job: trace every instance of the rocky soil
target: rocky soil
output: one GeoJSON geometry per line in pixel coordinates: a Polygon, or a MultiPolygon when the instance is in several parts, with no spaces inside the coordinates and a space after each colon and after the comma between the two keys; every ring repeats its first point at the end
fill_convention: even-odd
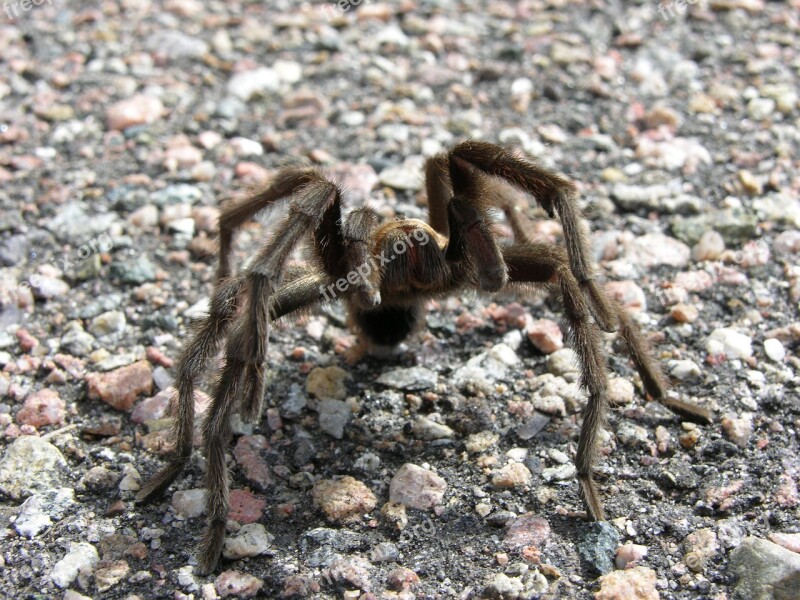
{"type": "MultiPolygon", "coordinates": [[[[393,598],[800,599],[800,474],[798,372],[800,277],[800,104],[800,2],[701,0],[692,3],[612,0],[254,2],[51,0],[6,3],[0,16],[0,580],[5,598],[393,598]],[[203,457],[199,451],[160,503],[135,506],[134,493],[166,458],[174,365],[193,322],[204,317],[213,283],[216,222],[220,205],[288,164],[316,163],[345,187],[349,207],[369,202],[384,216],[426,217],[421,168],[425,159],[468,137],[505,144],[576,181],[602,279],[638,319],[678,396],[714,411],[712,425],[691,424],[643,396],[638,376],[612,334],[606,337],[613,401],[598,474],[609,521],[586,523],[572,464],[585,401],[557,299],[526,294],[472,295],[431,303],[426,329],[386,359],[345,360],[354,342],[339,304],[276,326],[270,335],[270,376],[263,420],[251,425],[236,418],[229,453],[232,507],[222,566],[208,578],[196,575],[194,553],[203,528],[203,457]]],[[[237,240],[235,263],[241,266],[276,221],[271,213],[246,226],[237,240]]],[[[529,201],[537,238],[562,244],[562,231],[529,201]]],[[[214,371],[211,364],[196,401],[199,414],[207,409],[214,371]]]]}

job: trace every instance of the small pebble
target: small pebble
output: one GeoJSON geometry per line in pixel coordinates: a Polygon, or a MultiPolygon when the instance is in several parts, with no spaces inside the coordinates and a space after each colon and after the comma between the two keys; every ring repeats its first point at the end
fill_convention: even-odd
{"type": "Polygon", "coordinates": [[[617,569],[627,569],[631,563],[635,563],[642,560],[647,555],[648,551],[646,546],[634,544],[629,542],[617,548],[615,562],[617,569]]]}
{"type": "Polygon", "coordinates": [[[130,568],[126,560],[104,561],[98,562],[94,571],[94,578],[98,591],[105,592],[113,588],[128,575],[130,568]]]}
{"type": "Polygon", "coordinates": [[[172,497],[172,506],[176,515],[181,518],[188,519],[199,517],[205,512],[206,506],[206,489],[191,489],[187,490],[176,491],[172,497]]]}
{"type": "Polygon", "coordinates": [[[342,400],[347,396],[347,391],[344,381],[350,377],[348,373],[341,368],[333,366],[334,367],[317,367],[310,372],[306,381],[306,391],[321,400],[342,400]]]}
{"type": "Polygon", "coordinates": [[[578,551],[583,560],[598,574],[610,573],[614,568],[612,557],[614,556],[620,540],[620,535],[617,529],[605,520],[586,525],[583,529],[583,535],[577,545],[578,551]]]}
{"type": "Polygon", "coordinates": [[[699,316],[699,311],[695,306],[683,303],[678,303],[670,308],[670,315],[677,323],[692,323],[696,321],[699,316]]]}
{"type": "Polygon", "coordinates": [[[229,518],[241,524],[247,524],[254,523],[260,520],[266,505],[265,499],[254,495],[253,493],[246,489],[235,489],[230,492],[230,501],[229,518]]]}
{"type": "Polygon", "coordinates": [[[60,424],[64,422],[66,415],[65,403],[55,391],[48,389],[43,389],[33,393],[27,397],[22,408],[17,412],[16,419],[18,423],[30,425],[34,427],[40,427],[50,425],[60,424]]]}
{"type": "Polygon", "coordinates": [[[632,383],[627,378],[615,377],[609,380],[608,391],[608,399],[611,404],[619,406],[628,404],[634,400],[634,388],[632,383]]]}
{"type": "Polygon", "coordinates": [[[435,372],[423,367],[412,367],[406,368],[395,369],[382,373],[376,382],[397,389],[409,391],[416,391],[429,389],[435,386],[437,382],[437,376],[435,372]]]}
{"type": "Polygon", "coordinates": [[[796,598],[796,582],[800,576],[800,555],[769,541],[753,537],[746,537],[730,554],[729,562],[726,569],[731,580],[735,598],[796,598]]]}
{"type": "Polygon", "coordinates": [[[75,507],[75,490],[68,488],[61,488],[42,492],[32,495],[20,506],[17,518],[14,522],[14,529],[21,535],[32,538],[51,526],[54,522],[62,519],[75,507]]]}
{"type": "Polygon", "coordinates": [[[153,384],[152,370],[146,361],[140,361],[131,365],[117,369],[108,373],[90,373],[86,376],[89,398],[99,398],[118,410],[125,411],[130,410],[139,395],[151,392],[153,384]]]}
{"type": "Polygon", "coordinates": [[[343,401],[330,399],[325,399],[320,402],[318,407],[319,423],[320,429],[337,439],[342,439],[344,436],[344,431],[345,427],[352,417],[352,411],[350,405],[343,401]]]}
{"type": "Polygon", "coordinates": [[[229,570],[221,573],[214,581],[214,587],[219,596],[225,598],[231,596],[243,598],[247,598],[254,597],[263,586],[263,581],[251,575],[235,571],[229,570]]]}
{"type": "Polygon", "coordinates": [[[752,354],[751,338],[731,328],[719,328],[712,331],[706,342],[706,351],[711,355],[723,355],[730,359],[744,359],[749,358],[752,354]]]}
{"type": "Polygon", "coordinates": [[[656,572],[647,567],[637,566],[632,568],[609,573],[599,578],[600,589],[594,596],[594,600],[657,600],[661,597],[656,586],[657,580],[656,572]]]}
{"type": "Polygon", "coordinates": [[[500,469],[494,472],[492,476],[492,482],[496,487],[503,488],[523,487],[529,485],[532,479],[532,475],[529,469],[523,463],[512,461],[500,469]]]}
{"type": "Polygon", "coordinates": [[[106,111],[106,120],[109,130],[123,130],[136,125],[144,125],[153,123],[161,118],[164,112],[164,105],[158,98],[145,95],[138,95],[129,99],[118,102],[110,106],[106,111]]]}
{"type": "Polygon", "coordinates": [[[68,471],[67,463],[58,448],[43,439],[32,436],[25,436],[17,439],[7,446],[0,462],[0,492],[16,500],[26,497],[38,492],[44,492],[60,486],[63,482],[68,471]]]}
{"type": "Polygon", "coordinates": [[[49,575],[50,579],[60,588],[65,588],[72,584],[80,572],[91,572],[92,568],[99,562],[99,556],[97,551],[93,545],[83,542],[70,542],[68,551],[66,555],[54,565],[49,575]]]}
{"type": "Polygon", "coordinates": [[[547,520],[531,512],[513,518],[506,523],[506,532],[503,541],[503,545],[510,549],[516,549],[528,546],[540,547],[548,538],[551,532],[551,528],[547,520]]]}
{"type": "Polygon", "coordinates": [[[627,281],[613,281],[605,284],[605,289],[609,296],[630,312],[639,312],[646,311],[647,307],[646,298],[643,290],[633,281],[625,280],[627,281]]]}
{"type": "Polygon", "coordinates": [[[725,249],[725,243],[723,238],[717,231],[711,230],[704,233],[692,250],[692,259],[699,262],[718,260],[725,249]]]}
{"type": "Polygon", "coordinates": [[[535,347],[541,352],[545,354],[550,354],[564,347],[563,334],[558,324],[554,321],[547,319],[539,319],[528,324],[526,331],[528,338],[535,347]]]}
{"type": "Polygon", "coordinates": [[[368,487],[361,482],[349,476],[346,476],[336,480],[322,480],[315,485],[312,491],[312,496],[316,505],[325,513],[329,520],[339,522],[346,522],[359,520],[367,513],[375,508],[377,500],[368,487]]]}
{"type": "Polygon", "coordinates": [[[399,469],[390,482],[389,495],[391,501],[401,503],[409,507],[424,510],[430,509],[441,504],[447,487],[445,480],[431,471],[410,463],[406,463],[399,469]]]}
{"type": "Polygon", "coordinates": [[[754,431],[753,416],[751,413],[742,413],[741,417],[725,417],[722,421],[722,426],[728,438],[740,447],[746,447],[754,431]]]}
{"type": "Polygon", "coordinates": [[[779,363],[783,361],[786,355],[786,350],[780,340],[775,338],[771,338],[764,341],[764,349],[767,356],[772,360],[779,363]]]}
{"type": "Polygon", "coordinates": [[[265,554],[270,548],[273,537],[268,534],[264,526],[259,523],[251,523],[242,526],[233,536],[226,537],[222,550],[222,554],[224,558],[233,560],[265,554]]]}

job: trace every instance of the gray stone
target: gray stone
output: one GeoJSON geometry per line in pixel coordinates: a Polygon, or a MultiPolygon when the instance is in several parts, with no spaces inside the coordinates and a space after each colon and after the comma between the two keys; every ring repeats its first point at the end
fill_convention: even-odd
{"type": "Polygon", "coordinates": [[[752,207],[761,219],[766,220],[773,220],[787,223],[796,228],[800,227],[800,201],[793,196],[779,192],[775,192],[763,197],[753,199],[752,207]]]}
{"type": "Polygon", "coordinates": [[[227,89],[230,94],[241,100],[246,102],[255,97],[262,96],[268,93],[278,91],[280,84],[280,79],[279,75],[275,70],[266,67],[262,67],[253,70],[237,73],[229,80],[227,89]]]}
{"type": "Polygon", "coordinates": [[[688,246],[674,238],[658,233],[649,233],[635,238],[629,242],[625,243],[625,254],[627,259],[633,263],[647,268],[662,265],[668,265],[674,267],[682,267],[688,264],[691,252],[688,246]]]}
{"type": "Polygon", "coordinates": [[[454,431],[446,425],[434,421],[424,416],[420,416],[413,422],[413,434],[416,438],[428,441],[439,439],[445,439],[454,437],[454,431]]]}
{"type": "Polygon", "coordinates": [[[698,365],[693,361],[688,359],[682,359],[680,360],[672,360],[668,361],[667,365],[670,375],[681,381],[688,381],[698,379],[702,377],[702,371],[698,365]]]}
{"type": "Polygon", "coordinates": [[[718,232],[729,246],[739,245],[753,238],[756,232],[757,219],[754,215],[741,209],[723,209],[706,214],[687,218],[676,218],[671,223],[671,234],[688,245],[695,245],[708,230],[713,230],[718,232]]]}
{"type": "Polygon", "coordinates": [[[203,193],[198,187],[188,184],[177,184],[168,186],[161,190],[154,191],[151,195],[150,199],[152,203],[160,207],[172,204],[179,204],[183,203],[194,204],[200,201],[203,197],[203,193]]]}
{"type": "Polygon", "coordinates": [[[191,36],[176,30],[162,30],[156,32],[149,37],[147,42],[147,46],[150,50],[159,54],[164,55],[172,59],[191,58],[199,58],[208,52],[208,44],[197,36],[191,36]]]}
{"type": "Polygon", "coordinates": [[[378,378],[377,382],[388,387],[410,391],[422,390],[429,389],[435,386],[437,382],[437,374],[432,370],[422,367],[412,367],[408,368],[398,368],[384,373],[378,378]]]}
{"type": "Polygon", "coordinates": [[[63,483],[67,464],[60,451],[54,446],[41,438],[30,436],[25,436],[17,439],[8,446],[3,457],[0,461],[0,492],[17,500],[39,492],[43,492],[59,486],[63,483]]]}
{"type": "Polygon", "coordinates": [[[504,343],[498,343],[489,350],[481,353],[469,359],[466,365],[456,370],[452,377],[454,384],[458,387],[463,387],[471,384],[490,392],[487,386],[493,382],[506,380],[510,369],[519,364],[520,360],[512,348],[504,343]]]}
{"type": "Polygon", "coordinates": [[[19,235],[13,235],[6,240],[0,243],[0,264],[4,266],[14,266],[22,263],[26,256],[30,243],[25,235],[17,234],[19,235]]]}
{"type": "Polygon", "coordinates": [[[117,215],[113,213],[88,213],[77,204],[72,203],[63,207],[49,222],[46,226],[59,239],[79,246],[99,234],[106,233],[118,219],[117,215]]]}
{"type": "Polygon", "coordinates": [[[281,407],[280,413],[282,417],[292,419],[296,418],[301,415],[303,410],[307,404],[307,398],[301,386],[297,383],[293,383],[290,388],[286,398],[281,404],[280,409],[281,407]]]}
{"type": "Polygon", "coordinates": [[[582,537],[577,546],[581,557],[591,568],[595,574],[605,574],[611,572],[614,568],[614,559],[616,550],[620,542],[621,536],[617,529],[610,523],[604,521],[591,523],[585,526],[582,537]]]}
{"type": "Polygon", "coordinates": [[[424,159],[420,156],[408,158],[405,162],[400,165],[389,167],[380,172],[379,177],[379,182],[383,185],[400,190],[405,190],[416,191],[422,188],[423,182],[423,174],[422,174],[424,159]]]}
{"type": "Polygon", "coordinates": [[[749,116],[756,120],[763,120],[769,116],[774,112],[776,105],[775,99],[767,98],[753,98],[748,102],[747,111],[749,116]]]}
{"type": "Polygon", "coordinates": [[[338,439],[342,439],[344,432],[344,428],[352,416],[352,412],[348,404],[342,401],[327,399],[319,403],[318,413],[319,423],[321,429],[330,435],[338,439]]]}
{"type": "Polygon", "coordinates": [[[62,350],[76,356],[87,356],[92,350],[94,341],[94,337],[90,334],[84,331],[79,321],[72,321],[65,326],[61,341],[61,346],[62,350]]]}
{"type": "Polygon", "coordinates": [[[75,491],[70,488],[61,488],[41,492],[29,497],[20,507],[14,527],[19,534],[31,538],[52,525],[53,521],[62,519],[72,508],[75,504],[75,491]]]}
{"type": "Polygon", "coordinates": [[[800,587],[800,555],[771,542],[754,537],[747,537],[730,553],[729,571],[735,580],[733,600],[797,600],[800,587]]]}
{"type": "Polygon", "coordinates": [[[410,507],[424,510],[432,508],[442,503],[443,498],[447,485],[444,479],[431,471],[410,463],[405,463],[397,472],[390,482],[389,498],[393,502],[398,502],[410,507]]]}
{"type": "Polygon", "coordinates": [[[96,337],[117,333],[121,333],[125,330],[126,322],[125,314],[121,311],[116,310],[103,313],[93,319],[89,327],[89,332],[96,337]]]}
{"type": "Polygon", "coordinates": [[[703,206],[702,200],[697,197],[682,193],[680,180],[673,180],[667,183],[644,186],[619,183],[614,186],[611,191],[611,197],[620,208],[627,211],[633,211],[656,210],[668,214],[697,214],[703,206]]]}
{"type": "Polygon", "coordinates": [[[155,281],[155,267],[146,255],[141,254],[135,258],[126,261],[116,262],[111,266],[111,274],[125,283],[129,283],[138,285],[147,282],[155,281]]]}
{"type": "Polygon", "coordinates": [[[520,425],[516,428],[516,435],[522,440],[526,441],[534,437],[545,428],[550,421],[550,418],[543,414],[537,412],[529,419],[524,423],[520,425]]]}
{"type": "Polygon", "coordinates": [[[570,348],[565,348],[552,353],[547,358],[547,365],[548,369],[553,375],[560,376],[568,380],[574,380],[579,372],[578,359],[574,350],[570,348]]]}
{"type": "Polygon", "coordinates": [[[571,463],[547,468],[542,471],[542,476],[547,482],[556,481],[568,481],[574,479],[577,471],[575,465],[571,463]]]}
{"type": "Polygon", "coordinates": [[[31,289],[35,298],[45,300],[55,298],[66,295],[70,289],[69,284],[61,279],[54,277],[44,276],[37,274],[33,274],[30,279],[31,289]]]}
{"type": "Polygon", "coordinates": [[[120,478],[119,473],[103,466],[95,466],[88,470],[81,480],[81,481],[88,489],[96,491],[108,490],[116,485],[120,478]]]}
{"type": "Polygon", "coordinates": [[[206,504],[206,490],[201,488],[193,489],[177,491],[173,494],[172,501],[173,508],[177,517],[185,519],[200,517],[205,512],[206,504]]]}
{"type": "Polygon", "coordinates": [[[502,573],[498,573],[493,578],[486,586],[481,594],[481,598],[502,600],[514,598],[519,598],[523,591],[524,587],[521,579],[516,577],[512,578],[502,573]]]}

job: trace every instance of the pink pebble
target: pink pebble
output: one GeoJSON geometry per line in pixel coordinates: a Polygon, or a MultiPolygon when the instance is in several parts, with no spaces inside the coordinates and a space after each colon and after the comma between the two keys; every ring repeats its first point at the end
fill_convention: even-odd
{"type": "Polygon", "coordinates": [[[622,569],[626,568],[633,563],[639,561],[647,555],[648,551],[646,546],[634,544],[629,542],[622,545],[617,549],[615,562],[618,569],[622,569]]]}
{"type": "Polygon", "coordinates": [[[550,354],[564,347],[563,334],[558,324],[554,321],[547,319],[540,319],[530,323],[527,328],[527,335],[536,348],[545,354],[550,354]]]}
{"type": "Polygon", "coordinates": [[[48,389],[43,389],[32,394],[26,398],[23,406],[16,415],[16,419],[19,424],[37,427],[56,424],[63,423],[65,416],[65,403],[56,392],[48,389]]]}

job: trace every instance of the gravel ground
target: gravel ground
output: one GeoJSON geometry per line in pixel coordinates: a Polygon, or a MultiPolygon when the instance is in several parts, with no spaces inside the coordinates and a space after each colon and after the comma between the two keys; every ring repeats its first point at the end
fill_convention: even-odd
{"type": "MultiPolygon", "coordinates": [[[[800,547],[798,358],[800,281],[800,108],[798,104],[800,1],[713,0],[690,2],[407,0],[340,3],[49,0],[5,3],[0,18],[0,518],[0,583],[7,598],[207,598],[228,597],[401,598],[800,598],[800,547]],[[636,372],[608,335],[613,401],[599,474],[609,522],[586,523],[572,466],[585,394],[577,387],[573,351],[563,347],[558,304],[552,298],[467,296],[431,304],[427,329],[387,360],[368,358],[351,367],[344,356],[353,343],[339,305],[278,325],[272,333],[266,416],[259,424],[236,423],[229,455],[233,494],[225,561],[212,577],[196,576],[194,552],[203,527],[202,458],[199,453],[161,501],[142,508],[131,501],[142,481],[163,464],[174,365],[191,322],[203,316],[212,285],[215,224],[221,202],[290,163],[317,162],[346,186],[351,207],[369,201],[384,215],[425,216],[420,167],[425,158],[469,136],[515,147],[576,181],[594,234],[593,248],[609,290],[636,314],[679,396],[713,410],[712,425],[690,424],[643,397],[636,372]]],[[[241,265],[275,219],[270,214],[243,228],[235,259],[241,265]]],[[[530,203],[538,237],[561,243],[561,230],[530,203]]]]}

